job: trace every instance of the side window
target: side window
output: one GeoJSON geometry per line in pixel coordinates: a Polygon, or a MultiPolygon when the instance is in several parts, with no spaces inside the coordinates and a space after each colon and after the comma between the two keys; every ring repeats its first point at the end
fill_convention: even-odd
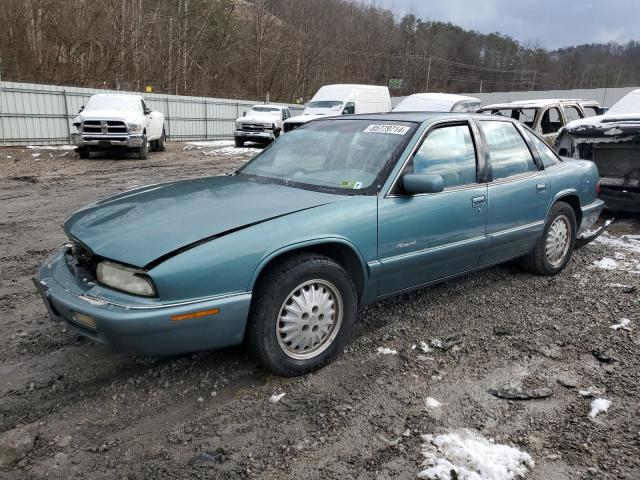
{"type": "Polygon", "coordinates": [[[527,132],[531,140],[538,152],[540,158],[545,168],[549,168],[560,163],[560,160],[551,149],[548,145],[537,136],[531,132],[527,132]]]}
{"type": "Polygon", "coordinates": [[[583,118],[582,114],[578,109],[576,106],[565,106],[564,109],[566,119],[567,123],[576,120],[583,118]]]}
{"type": "Polygon", "coordinates": [[[542,134],[553,134],[557,132],[563,126],[562,119],[559,109],[557,107],[553,107],[546,110],[543,115],[541,120],[541,124],[542,134]]]}
{"type": "Polygon", "coordinates": [[[598,108],[594,106],[585,106],[583,108],[585,112],[586,117],[591,117],[596,116],[600,114],[598,108]]]}
{"type": "Polygon", "coordinates": [[[420,174],[436,174],[442,176],[445,188],[476,183],[477,170],[476,165],[476,157],[474,145],[469,127],[465,125],[460,125],[440,127],[428,134],[426,138],[413,158],[413,172],[420,174]]]}
{"type": "Polygon", "coordinates": [[[344,115],[351,114],[355,114],[355,103],[353,102],[347,102],[345,106],[342,113],[344,115]]]}
{"type": "Polygon", "coordinates": [[[537,171],[537,167],[526,143],[514,125],[510,122],[488,121],[480,121],[486,140],[489,151],[493,175],[494,180],[515,176],[531,172],[537,171]]]}

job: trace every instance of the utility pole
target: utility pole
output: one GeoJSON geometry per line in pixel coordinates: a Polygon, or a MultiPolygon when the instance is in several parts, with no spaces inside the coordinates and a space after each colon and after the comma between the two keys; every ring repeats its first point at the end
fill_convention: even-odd
{"type": "Polygon", "coordinates": [[[425,92],[428,92],[429,90],[430,76],[432,60],[432,56],[430,54],[429,58],[428,67],[427,78],[426,83],[425,92]]]}
{"type": "Polygon", "coordinates": [[[535,88],[535,83],[537,71],[534,71],[533,73],[533,77],[531,87],[532,92],[535,88]]]}
{"type": "Polygon", "coordinates": [[[480,93],[482,93],[483,82],[482,78],[480,81],[479,92],[480,93]]]}
{"type": "Polygon", "coordinates": [[[3,101],[2,95],[3,91],[2,86],[2,77],[3,69],[2,58],[0,55],[0,128],[2,141],[2,145],[5,145],[5,141],[4,118],[3,101]]]}

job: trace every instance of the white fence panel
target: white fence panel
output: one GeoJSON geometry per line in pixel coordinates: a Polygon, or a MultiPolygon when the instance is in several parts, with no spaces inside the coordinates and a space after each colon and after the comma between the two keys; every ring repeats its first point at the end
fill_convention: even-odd
{"type": "MultiPolygon", "coordinates": [[[[64,144],[70,142],[70,136],[75,128],[72,124],[76,114],[92,95],[98,93],[126,93],[141,94],[137,92],[118,92],[107,90],[7,82],[0,82],[0,145],[6,146],[35,144],[64,144]]],[[[156,94],[142,94],[151,109],[161,112],[165,115],[165,125],[169,140],[203,140],[232,138],[235,120],[252,105],[263,102],[256,101],[156,94]]],[[[293,115],[300,114],[304,108],[300,105],[289,105],[293,115]]]]}

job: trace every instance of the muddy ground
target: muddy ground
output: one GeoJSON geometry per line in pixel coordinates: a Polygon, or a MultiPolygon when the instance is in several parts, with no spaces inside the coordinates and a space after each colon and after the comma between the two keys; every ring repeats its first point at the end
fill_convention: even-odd
{"type": "Polygon", "coordinates": [[[625,235],[640,235],[640,219],[626,217],[613,224],[610,238],[579,250],[563,273],[551,279],[525,273],[512,263],[359,309],[357,332],[349,349],[331,366],[304,378],[279,379],[256,367],[241,347],[170,358],[144,358],[115,354],[84,339],[62,325],[50,322],[30,278],[43,259],[66,240],[59,225],[71,212],[86,203],[143,184],[233,171],[254,152],[208,147],[184,151],[184,144],[170,144],[166,153],[152,153],[147,161],[123,157],[81,160],[71,151],[0,148],[0,433],[24,424],[36,435],[35,442],[27,456],[11,467],[0,469],[0,478],[259,478],[356,479],[414,478],[422,468],[422,434],[441,434],[464,427],[529,453],[536,464],[526,479],[640,479],[640,252],[625,235]],[[487,392],[505,386],[552,389],[549,397],[536,400],[504,400],[487,392]],[[594,387],[612,404],[607,412],[589,419],[590,400],[577,392],[594,387]],[[412,345],[461,334],[462,343],[446,351],[436,348],[426,354],[412,345]],[[609,328],[623,318],[630,319],[631,331],[609,328]],[[426,410],[424,400],[430,396],[442,402],[440,408],[426,410]],[[616,359],[604,364],[592,354],[596,350],[616,359]],[[394,348],[398,354],[378,355],[378,347],[394,348]],[[268,401],[273,393],[286,393],[278,403],[268,401]]]}

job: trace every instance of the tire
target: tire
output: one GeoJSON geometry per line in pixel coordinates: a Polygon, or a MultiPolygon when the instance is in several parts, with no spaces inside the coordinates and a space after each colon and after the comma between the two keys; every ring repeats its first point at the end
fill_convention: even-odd
{"type": "Polygon", "coordinates": [[[354,328],[357,309],[357,296],[352,280],[344,269],[330,258],[315,254],[299,254],[283,260],[267,271],[254,291],[254,298],[250,312],[246,338],[252,355],[260,365],[276,374],[287,377],[303,375],[319,369],[333,361],[341,352],[350,339],[354,328]],[[303,292],[319,292],[324,298],[309,297],[303,292]],[[330,315],[333,322],[327,322],[330,315]]]}
{"type": "Polygon", "coordinates": [[[541,237],[538,241],[534,250],[522,259],[522,266],[528,271],[538,275],[547,276],[555,275],[562,271],[571,258],[576,242],[577,223],[575,213],[571,206],[563,202],[557,202],[551,208],[541,237]]]}
{"type": "Polygon", "coordinates": [[[80,159],[89,159],[90,157],[90,151],[88,150],[79,150],[78,153],[80,159]]]}
{"type": "Polygon", "coordinates": [[[160,152],[164,152],[166,149],[166,144],[165,146],[166,140],[166,134],[164,128],[163,128],[161,136],[156,142],[156,147],[157,147],[156,151],[160,152]]]}
{"type": "Polygon", "coordinates": [[[138,151],[138,155],[139,159],[144,160],[148,159],[148,153],[149,145],[146,136],[147,135],[143,136],[143,142],[142,146],[139,147],[138,151]]]}
{"type": "Polygon", "coordinates": [[[244,140],[243,138],[235,137],[234,139],[235,143],[235,147],[240,148],[244,147],[244,140]]]}

